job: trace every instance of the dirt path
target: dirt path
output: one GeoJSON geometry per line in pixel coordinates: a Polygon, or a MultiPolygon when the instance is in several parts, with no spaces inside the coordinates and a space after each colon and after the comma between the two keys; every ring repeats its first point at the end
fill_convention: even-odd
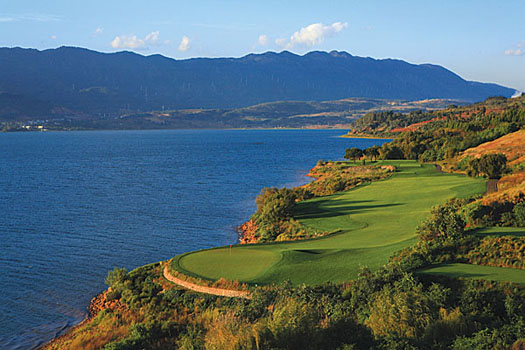
{"type": "Polygon", "coordinates": [[[249,291],[240,291],[209,287],[199,285],[186,281],[180,279],[170,274],[167,264],[163,270],[163,274],[166,279],[178,285],[190,290],[203,293],[220,296],[231,297],[243,298],[247,299],[251,299],[249,291]]]}
{"type": "Polygon", "coordinates": [[[487,184],[487,189],[486,194],[488,194],[493,193],[498,191],[498,189],[497,185],[499,181],[498,179],[490,179],[487,184]]]}

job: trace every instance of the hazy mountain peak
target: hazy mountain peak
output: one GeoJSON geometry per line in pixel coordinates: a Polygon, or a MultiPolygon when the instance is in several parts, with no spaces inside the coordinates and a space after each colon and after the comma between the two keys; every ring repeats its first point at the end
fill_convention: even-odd
{"type": "MultiPolygon", "coordinates": [[[[102,53],[83,48],[63,46],[58,48],[40,51],[32,49],[12,48],[0,48],[0,90],[20,97],[19,101],[40,101],[48,105],[54,105],[86,113],[110,113],[122,110],[139,110],[195,108],[234,108],[274,101],[306,100],[311,101],[334,100],[355,97],[412,100],[439,98],[473,101],[479,101],[494,95],[511,96],[515,90],[492,84],[469,82],[441,66],[428,64],[418,65],[395,59],[377,59],[354,56],[344,51],[313,51],[301,56],[287,51],[250,54],[240,58],[199,58],[176,60],[160,55],[145,56],[127,51],[112,53],[102,53]]],[[[0,106],[0,111],[17,109],[11,106],[0,106]]]]}

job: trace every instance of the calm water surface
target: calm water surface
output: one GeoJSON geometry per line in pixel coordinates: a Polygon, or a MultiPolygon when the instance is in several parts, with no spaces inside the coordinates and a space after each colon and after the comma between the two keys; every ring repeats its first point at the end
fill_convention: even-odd
{"type": "Polygon", "coordinates": [[[0,134],[0,349],[31,349],[51,339],[59,332],[81,320],[91,298],[105,288],[104,281],[107,271],[116,266],[131,269],[149,263],[169,258],[185,251],[233,243],[238,239],[234,228],[248,218],[255,209],[254,198],[264,186],[295,186],[309,181],[304,175],[320,159],[340,159],[348,147],[367,147],[385,142],[380,140],[350,139],[337,138],[345,131],[337,130],[178,131],[121,131],[0,134]]]}

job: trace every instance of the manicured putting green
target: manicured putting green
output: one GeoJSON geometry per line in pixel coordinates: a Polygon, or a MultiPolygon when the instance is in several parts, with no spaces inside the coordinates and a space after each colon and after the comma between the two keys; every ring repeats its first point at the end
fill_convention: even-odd
{"type": "Polygon", "coordinates": [[[444,264],[420,270],[419,273],[431,275],[442,275],[455,278],[459,277],[471,279],[481,279],[499,281],[509,281],[522,284],[525,284],[525,270],[521,269],[507,268],[458,263],[454,263],[450,264],[444,264]]]}
{"type": "Polygon", "coordinates": [[[229,280],[247,280],[252,279],[268,267],[276,263],[279,259],[279,255],[269,251],[257,249],[254,253],[253,249],[237,249],[237,247],[214,249],[208,251],[204,259],[198,254],[189,254],[180,260],[180,266],[185,269],[194,269],[200,271],[210,270],[209,264],[213,264],[211,271],[215,272],[213,276],[216,279],[227,275],[229,280]],[[232,264],[237,268],[231,269],[232,264]]]}
{"type": "Polygon", "coordinates": [[[317,284],[329,281],[339,282],[355,278],[361,266],[367,266],[375,270],[387,262],[392,253],[415,242],[415,229],[420,222],[427,217],[432,206],[453,197],[460,197],[483,193],[487,183],[483,180],[436,172],[433,165],[422,165],[414,161],[387,161],[383,163],[397,166],[398,170],[391,178],[335,195],[317,198],[299,203],[296,218],[303,224],[319,230],[330,231],[341,230],[336,234],[312,240],[268,244],[244,245],[192,252],[174,260],[173,267],[190,275],[213,280],[223,277],[244,282],[262,284],[290,280],[295,284],[317,284]]]}

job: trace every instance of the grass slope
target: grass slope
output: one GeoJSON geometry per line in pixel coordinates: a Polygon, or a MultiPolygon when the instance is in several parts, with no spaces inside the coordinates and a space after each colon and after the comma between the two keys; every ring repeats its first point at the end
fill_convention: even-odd
{"type": "Polygon", "coordinates": [[[525,227],[486,227],[488,228],[477,229],[475,232],[477,235],[484,236],[510,236],[521,237],[525,236],[525,227]]]}
{"type": "Polygon", "coordinates": [[[431,275],[442,275],[455,278],[461,277],[471,279],[481,279],[499,281],[509,281],[517,283],[525,284],[525,270],[519,269],[497,267],[458,263],[454,263],[450,264],[444,264],[420,270],[419,273],[431,275]]]}
{"type": "Polygon", "coordinates": [[[253,245],[237,245],[231,248],[223,247],[189,253],[174,259],[174,268],[191,275],[208,279],[226,278],[244,282],[262,284],[290,280],[295,284],[317,284],[329,281],[340,282],[355,278],[361,265],[375,269],[387,262],[389,256],[395,251],[412,244],[415,240],[415,228],[429,213],[431,207],[450,198],[466,196],[484,192],[487,184],[483,180],[436,172],[433,165],[422,165],[414,161],[390,161],[384,163],[396,165],[399,171],[391,178],[335,195],[318,198],[300,203],[296,217],[304,225],[327,231],[339,229],[339,233],[313,240],[253,245]]]}

